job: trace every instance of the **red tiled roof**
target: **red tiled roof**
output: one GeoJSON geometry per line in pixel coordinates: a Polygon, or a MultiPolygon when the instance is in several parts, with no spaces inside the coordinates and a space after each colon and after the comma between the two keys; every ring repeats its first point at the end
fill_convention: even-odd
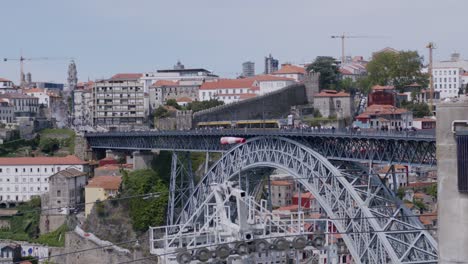
{"type": "Polygon", "coordinates": [[[376,85],[372,87],[372,90],[375,91],[390,90],[395,90],[395,87],[393,86],[386,86],[376,85]]]}
{"type": "Polygon", "coordinates": [[[419,219],[423,225],[432,225],[434,222],[435,219],[436,221],[438,217],[436,213],[431,213],[429,214],[425,214],[419,215],[419,219]]]}
{"type": "Polygon", "coordinates": [[[394,106],[390,105],[379,105],[375,104],[365,108],[367,109],[363,112],[366,114],[371,115],[380,115],[399,114],[408,112],[408,110],[402,108],[398,108],[394,106]]]}
{"type": "Polygon", "coordinates": [[[33,88],[29,89],[23,91],[26,93],[44,93],[44,89],[40,88],[33,88]]]}
{"type": "Polygon", "coordinates": [[[73,155],[62,157],[26,157],[4,158],[0,158],[0,166],[17,165],[82,165],[87,164],[86,162],[73,155]]]}
{"type": "Polygon", "coordinates": [[[187,97],[182,97],[180,98],[179,98],[175,101],[180,102],[186,102],[188,103],[193,101],[191,98],[187,97]]]}
{"type": "Polygon", "coordinates": [[[340,92],[333,90],[322,90],[321,92],[314,95],[316,97],[349,97],[350,95],[349,93],[343,92],[340,91],[340,92]]]}
{"type": "Polygon", "coordinates": [[[245,94],[240,94],[239,99],[246,99],[256,97],[257,95],[253,93],[243,93],[245,94]]]}
{"type": "Polygon", "coordinates": [[[436,184],[436,182],[412,182],[408,184],[407,187],[412,188],[421,188],[430,186],[436,184]]]}
{"type": "Polygon", "coordinates": [[[306,70],[302,67],[294,65],[288,64],[283,64],[280,70],[278,70],[278,71],[271,73],[275,75],[278,74],[305,74],[306,72],[306,70]]]}
{"type": "Polygon", "coordinates": [[[276,186],[288,186],[293,185],[293,182],[289,181],[279,180],[273,180],[275,181],[271,181],[271,185],[276,186]]]}
{"type": "Polygon", "coordinates": [[[89,181],[88,185],[86,185],[86,188],[102,188],[106,190],[118,190],[123,179],[119,176],[96,176],[89,181]]]}
{"type": "Polygon", "coordinates": [[[208,81],[203,83],[200,88],[200,90],[212,90],[230,88],[249,88],[253,86],[253,82],[255,81],[249,78],[245,78],[247,79],[220,79],[212,81],[208,81]]]}
{"type": "Polygon", "coordinates": [[[275,210],[279,211],[298,211],[298,205],[290,205],[286,206],[280,207],[275,210]]]}
{"type": "Polygon", "coordinates": [[[94,169],[100,171],[103,170],[120,170],[121,166],[118,164],[106,164],[104,165],[96,168],[94,169]]]}
{"type": "Polygon", "coordinates": [[[346,69],[342,68],[339,69],[339,70],[341,74],[346,75],[352,75],[354,74],[350,71],[346,69]]]}
{"type": "Polygon", "coordinates": [[[463,76],[468,76],[468,72],[466,72],[461,75],[463,76]]]}
{"type": "Polygon", "coordinates": [[[177,86],[180,84],[176,81],[163,80],[159,80],[152,84],[154,85],[151,86],[155,87],[170,86],[177,86]]]}
{"type": "Polygon", "coordinates": [[[119,80],[134,79],[138,79],[142,77],[144,75],[140,73],[118,73],[111,77],[112,80],[119,80]]]}
{"type": "Polygon", "coordinates": [[[9,80],[4,78],[0,78],[0,81],[3,82],[12,82],[9,80]]]}
{"type": "Polygon", "coordinates": [[[273,81],[295,81],[294,79],[290,78],[277,76],[269,75],[258,75],[251,77],[244,79],[245,80],[253,80],[258,82],[273,81]]]}
{"type": "MultiPolygon", "coordinates": [[[[315,198],[312,193],[308,192],[304,193],[301,193],[301,199],[313,199],[315,198]]],[[[299,198],[299,194],[297,193],[296,192],[293,196],[293,198],[299,198]]]]}

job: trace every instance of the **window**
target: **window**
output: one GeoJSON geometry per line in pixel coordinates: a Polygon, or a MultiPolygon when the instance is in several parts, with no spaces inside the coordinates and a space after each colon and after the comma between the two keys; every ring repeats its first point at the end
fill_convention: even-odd
{"type": "Polygon", "coordinates": [[[33,169],[31,167],[30,170],[31,174],[33,171],[33,169]]]}
{"type": "Polygon", "coordinates": [[[61,195],[61,190],[57,190],[57,197],[60,197],[61,195]]]}
{"type": "Polygon", "coordinates": [[[26,168],[23,168],[23,173],[27,172],[26,171],[26,168]]]}
{"type": "Polygon", "coordinates": [[[40,182],[40,178],[37,178],[37,181],[40,182]]]}
{"type": "Polygon", "coordinates": [[[17,173],[18,172],[18,168],[15,168],[15,172],[17,173]]]}

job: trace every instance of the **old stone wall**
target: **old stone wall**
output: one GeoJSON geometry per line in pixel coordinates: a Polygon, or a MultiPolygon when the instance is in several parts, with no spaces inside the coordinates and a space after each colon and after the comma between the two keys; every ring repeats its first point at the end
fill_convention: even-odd
{"type": "Polygon", "coordinates": [[[233,103],[212,108],[195,113],[193,119],[193,124],[195,125],[199,122],[204,122],[222,120],[237,120],[260,119],[286,118],[290,111],[291,106],[296,105],[308,104],[306,92],[306,86],[302,84],[296,84],[284,88],[277,91],[260,96],[233,103]]]}

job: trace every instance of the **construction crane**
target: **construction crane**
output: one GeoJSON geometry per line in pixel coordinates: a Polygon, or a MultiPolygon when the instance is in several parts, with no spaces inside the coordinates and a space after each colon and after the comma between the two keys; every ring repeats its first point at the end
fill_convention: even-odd
{"type": "Polygon", "coordinates": [[[7,62],[8,61],[19,61],[20,63],[20,87],[23,88],[24,88],[25,79],[24,70],[24,61],[35,61],[54,60],[74,60],[74,58],[70,57],[42,57],[30,58],[26,58],[21,55],[19,58],[3,58],[3,61],[7,62]]]}
{"type": "Polygon", "coordinates": [[[341,62],[342,64],[345,63],[345,39],[350,38],[385,38],[382,36],[357,36],[345,35],[345,33],[341,34],[343,35],[332,35],[331,38],[334,39],[341,39],[342,53],[341,62]]]}
{"type": "Polygon", "coordinates": [[[433,65],[433,49],[435,49],[436,48],[434,43],[433,42],[429,42],[426,46],[429,50],[429,63],[428,67],[429,79],[430,99],[430,108],[431,116],[433,113],[433,100],[434,92],[433,75],[432,71],[433,65]]]}

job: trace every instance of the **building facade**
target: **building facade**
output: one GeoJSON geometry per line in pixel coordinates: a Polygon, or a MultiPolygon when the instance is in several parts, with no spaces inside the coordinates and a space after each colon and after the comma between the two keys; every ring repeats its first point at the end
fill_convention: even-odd
{"type": "Polygon", "coordinates": [[[203,82],[202,80],[183,80],[177,81],[157,80],[149,89],[149,95],[150,105],[152,109],[155,109],[161,105],[164,105],[169,99],[173,99],[177,101],[184,101],[185,99],[186,103],[188,97],[190,102],[198,100],[198,93],[199,89],[203,82]],[[184,100],[179,100],[183,98],[184,100]]]}
{"type": "Polygon", "coordinates": [[[149,113],[148,100],[143,88],[143,84],[140,80],[141,74],[117,74],[107,80],[98,81],[94,84],[93,93],[94,106],[93,111],[93,126],[113,130],[125,130],[137,128],[144,128],[148,127],[147,121],[147,117],[149,113]]]}
{"type": "Polygon", "coordinates": [[[468,61],[461,58],[459,53],[452,53],[450,60],[438,61],[433,64],[432,73],[434,88],[434,90],[440,92],[440,99],[458,97],[459,89],[463,87],[464,74],[468,71],[468,61]]]}
{"type": "Polygon", "coordinates": [[[278,71],[279,63],[279,61],[278,60],[273,58],[271,54],[270,53],[268,57],[265,57],[265,67],[264,74],[270,74],[274,72],[278,71]]]}
{"type": "Polygon", "coordinates": [[[65,215],[69,214],[71,209],[75,208],[85,201],[84,196],[84,189],[87,179],[87,173],[73,168],[68,168],[58,172],[49,177],[49,192],[41,196],[41,207],[43,211],[43,214],[52,215],[62,214],[65,215]]]}
{"type": "Polygon", "coordinates": [[[381,130],[397,130],[408,129],[413,126],[413,116],[412,112],[402,108],[398,108],[391,105],[375,105],[375,104],[366,108],[366,110],[362,113],[357,116],[355,122],[354,120],[354,125],[361,128],[367,128],[381,130]]]}
{"type": "Polygon", "coordinates": [[[0,123],[6,124],[11,123],[15,122],[14,106],[10,105],[9,102],[1,98],[0,99],[0,123]]]}
{"type": "MultiPolygon", "coordinates": [[[[272,180],[271,183],[271,191],[270,189],[271,197],[271,202],[273,207],[281,207],[289,205],[293,204],[292,203],[292,199],[294,192],[294,181],[288,180],[272,180]]],[[[265,187],[268,188],[268,186],[265,187]]]]}
{"type": "Polygon", "coordinates": [[[20,90],[16,87],[15,87],[13,82],[9,80],[4,78],[0,78],[0,94],[11,93],[16,93],[20,90]]]}
{"type": "Polygon", "coordinates": [[[74,168],[82,172],[87,170],[86,163],[74,155],[64,157],[29,157],[7,158],[0,158],[0,202],[5,204],[28,201],[34,196],[38,196],[49,191],[49,177],[54,174],[62,170],[69,168],[74,168]]]}
{"type": "Polygon", "coordinates": [[[342,92],[338,92],[334,90],[323,90],[314,96],[314,109],[318,109],[323,117],[335,117],[338,119],[343,119],[352,117],[353,113],[353,103],[352,96],[348,93],[342,92]]]}
{"type": "Polygon", "coordinates": [[[77,87],[73,91],[73,121],[73,125],[77,127],[85,127],[92,126],[93,122],[93,90],[94,82],[88,82],[84,83],[78,83],[77,87]]]}
{"type": "Polygon", "coordinates": [[[85,215],[87,216],[90,214],[95,202],[99,200],[99,201],[103,201],[115,196],[118,192],[122,179],[120,176],[96,176],[90,180],[88,184],[85,188],[85,199],[86,203],[85,208],[85,215]]]}
{"type": "Polygon", "coordinates": [[[282,65],[281,69],[272,73],[272,75],[280,77],[288,78],[292,79],[297,82],[302,82],[304,79],[306,72],[305,68],[303,67],[290,64],[282,64],[282,65]]]}
{"type": "Polygon", "coordinates": [[[0,95],[0,98],[7,102],[14,107],[15,117],[36,117],[39,110],[39,98],[35,97],[24,94],[16,93],[7,93],[0,95]]]}
{"type": "Polygon", "coordinates": [[[251,61],[247,61],[242,64],[242,76],[245,77],[253,77],[255,74],[255,63],[251,61]]]}
{"type": "Polygon", "coordinates": [[[260,88],[257,86],[255,86],[255,81],[251,78],[247,78],[243,79],[220,79],[209,81],[204,82],[201,86],[198,93],[199,95],[198,101],[204,101],[213,99],[217,99],[222,101],[226,104],[242,100],[246,94],[250,94],[254,96],[257,94],[260,88]]]}

